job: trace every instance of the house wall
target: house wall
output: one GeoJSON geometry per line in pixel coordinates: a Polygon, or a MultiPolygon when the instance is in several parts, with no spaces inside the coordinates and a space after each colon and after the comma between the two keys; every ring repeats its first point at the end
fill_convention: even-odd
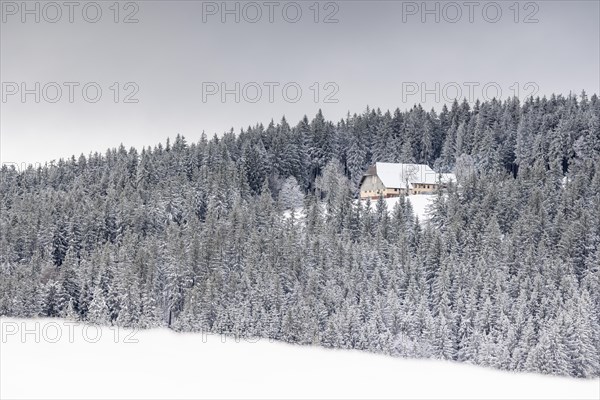
{"type": "Polygon", "coordinates": [[[386,189],[379,177],[375,175],[369,175],[371,176],[366,176],[362,182],[360,189],[361,192],[365,191],[366,192],[373,192],[378,190],[382,190],[386,189]]]}
{"type": "Polygon", "coordinates": [[[413,187],[410,192],[410,194],[430,194],[434,192],[437,189],[438,185],[436,184],[431,184],[413,183],[412,185],[413,187]]]}
{"type": "Polygon", "coordinates": [[[398,196],[405,191],[401,189],[386,188],[381,181],[376,175],[366,176],[363,181],[360,188],[360,198],[363,199],[369,198],[376,199],[382,195],[385,197],[391,197],[398,196]]]}
{"type": "MultiPolygon", "coordinates": [[[[360,189],[360,198],[363,199],[369,198],[373,199],[377,199],[382,195],[385,197],[393,197],[398,196],[401,194],[407,194],[404,189],[400,189],[386,188],[377,176],[368,176],[364,179],[360,189]]],[[[440,186],[436,184],[432,184],[412,183],[413,188],[408,191],[408,194],[412,195],[419,194],[431,194],[440,186]]]]}
{"type": "Polygon", "coordinates": [[[361,190],[360,194],[360,198],[363,199],[369,198],[374,199],[378,199],[382,195],[387,198],[388,197],[396,197],[403,193],[405,193],[404,189],[395,189],[388,188],[384,189],[376,190],[368,191],[370,190],[363,191],[361,190]]]}

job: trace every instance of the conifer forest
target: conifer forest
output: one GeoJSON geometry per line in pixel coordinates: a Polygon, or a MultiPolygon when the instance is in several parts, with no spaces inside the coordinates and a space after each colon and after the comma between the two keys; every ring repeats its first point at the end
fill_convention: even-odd
{"type": "Polygon", "coordinates": [[[445,359],[500,369],[587,378],[600,376],[600,101],[596,93],[538,98],[459,102],[429,112],[418,104],[407,110],[386,111],[371,107],[333,122],[319,111],[296,122],[283,119],[212,137],[176,137],[151,147],[126,149],[123,145],[106,151],[64,158],[24,169],[2,166],[0,185],[0,315],[20,318],[61,317],[96,324],[139,328],[168,327],[177,331],[224,333],[249,338],[268,338],[296,344],[360,350],[400,357],[445,359]],[[375,162],[427,164],[437,172],[454,172],[458,182],[436,192],[427,219],[420,218],[404,196],[388,209],[386,200],[358,200],[358,188],[364,172],[375,162]]]}

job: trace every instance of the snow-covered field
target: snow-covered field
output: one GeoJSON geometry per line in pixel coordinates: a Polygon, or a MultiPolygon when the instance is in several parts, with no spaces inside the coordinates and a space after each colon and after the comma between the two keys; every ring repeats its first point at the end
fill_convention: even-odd
{"type": "MultiPolygon", "coordinates": [[[[435,195],[411,195],[405,197],[412,205],[414,214],[418,217],[421,222],[425,221],[429,219],[428,212],[429,214],[429,208],[434,199],[435,195]]],[[[391,213],[395,205],[398,201],[399,197],[385,198],[388,211],[391,213]]],[[[303,215],[302,208],[296,208],[295,213],[296,217],[303,215]]],[[[372,209],[375,209],[377,202],[376,200],[371,200],[371,205],[372,209]]],[[[284,212],[284,218],[289,218],[291,212],[288,210],[284,212]]],[[[364,202],[366,200],[360,200],[364,202]]]]}
{"type": "Polygon", "coordinates": [[[23,320],[2,318],[0,350],[0,398],[40,398],[49,399],[126,398],[169,399],[202,398],[360,398],[526,399],[600,399],[600,379],[589,380],[511,373],[456,363],[428,360],[410,360],[346,350],[331,350],[313,347],[297,346],[265,340],[251,341],[213,335],[175,333],[166,329],[133,332],[128,330],[88,327],[56,319],[23,320]]]}
{"type": "MultiPolygon", "coordinates": [[[[428,215],[429,207],[434,199],[436,195],[411,195],[406,197],[410,202],[413,208],[414,216],[418,216],[420,221],[424,221],[428,219],[428,215]]],[[[392,210],[399,198],[389,198],[386,199],[388,210],[392,210]]]]}
{"type": "MultiPolygon", "coordinates": [[[[427,221],[429,218],[430,207],[436,195],[426,195],[422,194],[420,195],[410,195],[405,197],[410,203],[413,209],[414,215],[418,217],[421,222],[427,221]]],[[[393,197],[384,199],[386,203],[387,208],[390,213],[392,212],[396,204],[400,198],[398,197],[393,197]]],[[[371,200],[371,205],[372,209],[375,209],[378,200],[371,200]]],[[[364,202],[366,200],[361,200],[364,202]]]]}

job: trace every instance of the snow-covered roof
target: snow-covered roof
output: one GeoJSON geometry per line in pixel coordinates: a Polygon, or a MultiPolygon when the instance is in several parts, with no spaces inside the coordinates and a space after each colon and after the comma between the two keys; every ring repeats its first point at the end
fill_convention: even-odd
{"type": "Polygon", "coordinates": [[[448,173],[438,174],[428,166],[423,164],[412,164],[390,163],[377,162],[375,165],[375,170],[371,169],[366,173],[369,175],[374,174],[378,176],[386,188],[412,188],[414,184],[418,183],[423,184],[437,184],[440,179],[442,183],[456,182],[456,178],[454,174],[448,173]]]}

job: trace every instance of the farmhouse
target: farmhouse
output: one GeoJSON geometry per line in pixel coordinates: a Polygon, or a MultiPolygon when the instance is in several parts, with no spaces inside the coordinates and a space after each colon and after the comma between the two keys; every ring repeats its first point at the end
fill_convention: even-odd
{"type": "Polygon", "coordinates": [[[363,199],[369,198],[376,199],[381,196],[386,197],[396,197],[402,194],[406,195],[419,194],[430,194],[440,187],[444,187],[450,182],[456,182],[456,178],[454,174],[444,173],[437,173],[428,166],[423,164],[414,164],[384,163],[378,162],[371,166],[362,177],[360,185],[360,198],[363,199]]]}

